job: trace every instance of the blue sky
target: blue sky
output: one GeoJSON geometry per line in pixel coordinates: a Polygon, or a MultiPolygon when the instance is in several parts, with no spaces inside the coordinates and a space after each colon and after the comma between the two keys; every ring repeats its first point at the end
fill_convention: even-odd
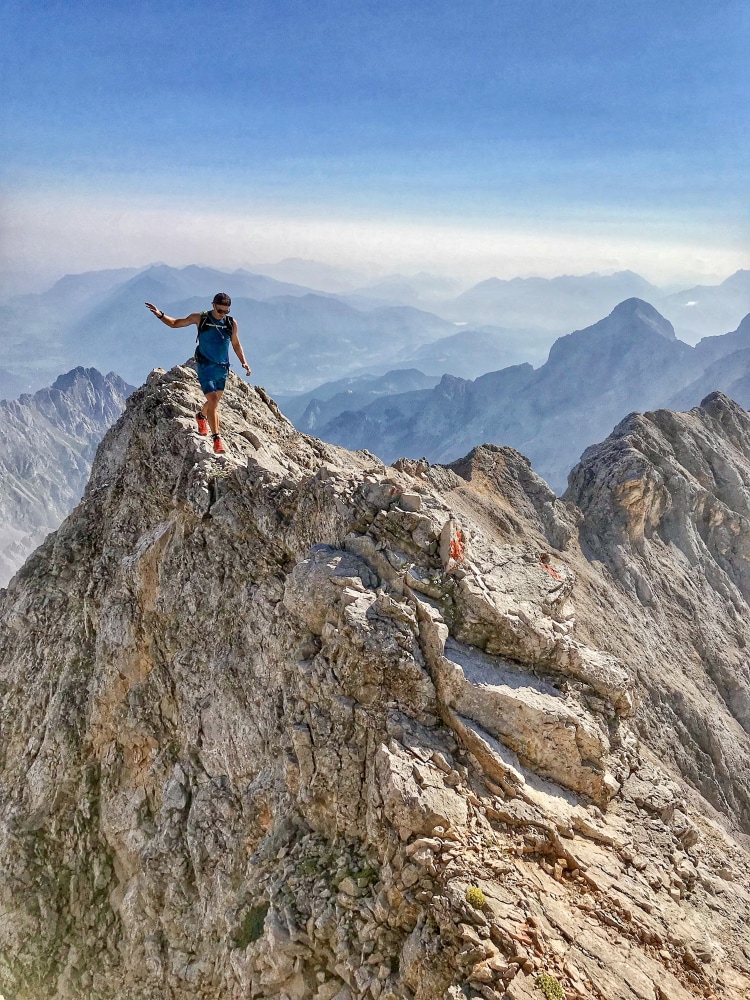
{"type": "Polygon", "coordinates": [[[289,254],[380,266],[429,266],[451,272],[451,245],[455,247],[455,272],[526,273],[629,266],[650,276],[728,272],[741,264],[748,242],[748,202],[750,5],[745,1],[490,0],[379,2],[287,0],[105,4],[7,1],[0,22],[3,50],[2,189],[7,232],[1,251],[7,273],[63,271],[162,260],[238,266],[289,254]]]}

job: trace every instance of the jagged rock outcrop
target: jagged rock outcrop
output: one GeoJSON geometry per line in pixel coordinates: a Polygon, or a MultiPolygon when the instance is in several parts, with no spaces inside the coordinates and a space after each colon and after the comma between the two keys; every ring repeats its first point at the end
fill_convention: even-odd
{"type": "Polygon", "coordinates": [[[722,811],[735,815],[750,833],[750,754],[746,737],[750,730],[750,684],[748,606],[750,599],[750,415],[722,393],[713,393],[688,414],[663,410],[628,416],[605,442],[587,449],[571,476],[566,499],[575,502],[584,513],[580,536],[587,551],[605,564],[620,585],[638,600],[650,625],[643,633],[661,670],[641,675],[657,708],[648,722],[652,744],[662,747],[710,802],[722,811]]]}
{"type": "Polygon", "coordinates": [[[0,510],[3,516],[0,531],[0,586],[5,586],[13,574],[48,533],[56,528],[79,500],[87,481],[96,448],[106,431],[123,411],[126,398],[133,389],[114,373],[103,376],[95,369],[78,368],[58,377],[52,386],[13,400],[0,400],[0,417],[3,427],[3,447],[0,453],[0,510]]]}
{"type": "MultiPolygon", "coordinates": [[[[685,733],[653,732],[659,716],[647,698],[658,682],[661,619],[649,616],[629,581],[585,558],[586,516],[551,493],[513,449],[479,448],[454,470],[405,460],[388,469],[367,453],[349,453],[297,433],[266,394],[231,375],[224,401],[228,456],[215,457],[193,429],[199,387],[189,366],[153,374],[101,445],[83,501],[0,594],[0,990],[11,1000],[80,997],[138,1000],[253,997],[277,1000],[455,1000],[462,997],[528,999],[562,984],[568,996],[655,1000],[745,996],[750,984],[747,824],[742,804],[743,775],[708,773],[698,794],[685,733]]],[[[741,763],[747,753],[747,733],[737,724],[717,741],[741,763]]],[[[719,691],[704,677],[703,709],[729,724],[719,691]]],[[[673,688],[663,696],[690,702],[694,692],[673,688]]],[[[671,615],[693,614],[674,598],[671,615]]],[[[700,689],[699,663],[688,680],[700,689]]]]}

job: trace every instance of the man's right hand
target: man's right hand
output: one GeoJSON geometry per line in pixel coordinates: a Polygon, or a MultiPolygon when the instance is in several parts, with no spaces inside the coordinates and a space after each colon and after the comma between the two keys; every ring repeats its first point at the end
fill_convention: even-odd
{"type": "Polygon", "coordinates": [[[158,316],[162,312],[155,305],[149,302],[146,302],[145,305],[153,314],[158,316]]]}

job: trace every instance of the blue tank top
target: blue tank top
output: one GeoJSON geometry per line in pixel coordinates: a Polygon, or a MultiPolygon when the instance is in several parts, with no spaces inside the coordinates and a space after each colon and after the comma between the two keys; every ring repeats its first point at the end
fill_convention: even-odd
{"type": "Polygon", "coordinates": [[[198,346],[201,354],[209,363],[229,365],[229,349],[233,328],[226,317],[218,320],[209,312],[206,318],[203,328],[198,335],[198,346]]]}

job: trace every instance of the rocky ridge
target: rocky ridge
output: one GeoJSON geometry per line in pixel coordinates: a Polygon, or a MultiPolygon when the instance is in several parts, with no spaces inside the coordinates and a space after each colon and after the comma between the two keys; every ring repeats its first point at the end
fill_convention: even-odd
{"type": "MultiPolygon", "coordinates": [[[[601,561],[621,589],[636,597],[652,627],[641,638],[660,671],[643,675],[653,710],[647,723],[649,743],[660,748],[719,811],[736,816],[745,832],[750,832],[750,761],[746,737],[750,729],[750,671],[747,654],[748,641],[747,610],[750,593],[750,421],[748,413],[722,393],[713,393],[687,414],[665,410],[628,416],[605,442],[588,448],[571,474],[566,500],[576,503],[584,513],[579,537],[589,557],[601,561]],[[679,734],[678,743],[670,748],[662,733],[679,734]]],[[[598,638],[605,648],[613,643],[602,634],[598,638]]]]}
{"type": "Polygon", "coordinates": [[[708,401],[682,434],[708,427],[735,473],[732,489],[718,498],[706,476],[684,503],[680,440],[661,428],[674,453],[669,477],[646,448],[634,464],[632,438],[603,459],[585,455],[576,505],[560,501],[513,448],[482,447],[451,468],[404,460],[388,469],[366,452],[349,453],[298,433],[264,392],[231,376],[225,397],[228,456],[215,458],[193,429],[199,389],[189,366],[154,372],[101,445],[82,502],[0,595],[0,786],[0,990],[9,998],[255,998],[307,1000],[598,997],[649,1000],[747,996],[750,985],[747,777],[750,755],[740,659],[721,660],[725,630],[740,651],[743,638],[742,554],[736,558],[748,479],[734,451],[750,452],[750,421],[729,400],[708,401]],[[663,515],[669,509],[715,529],[700,553],[707,583],[692,602],[658,586],[683,563],[663,515]],[[714,661],[703,669],[694,609],[706,597],[727,603],[710,636],[714,661]],[[664,726],[666,708],[680,726],[664,726]]]}
{"type": "Polygon", "coordinates": [[[4,586],[30,553],[50,531],[55,530],[81,497],[88,478],[95,450],[107,430],[122,412],[131,387],[113,373],[104,376],[96,370],[79,367],[57,378],[52,386],[11,400],[0,400],[0,412],[4,433],[4,446],[0,455],[0,510],[3,516],[0,531],[0,586],[4,586]]]}

